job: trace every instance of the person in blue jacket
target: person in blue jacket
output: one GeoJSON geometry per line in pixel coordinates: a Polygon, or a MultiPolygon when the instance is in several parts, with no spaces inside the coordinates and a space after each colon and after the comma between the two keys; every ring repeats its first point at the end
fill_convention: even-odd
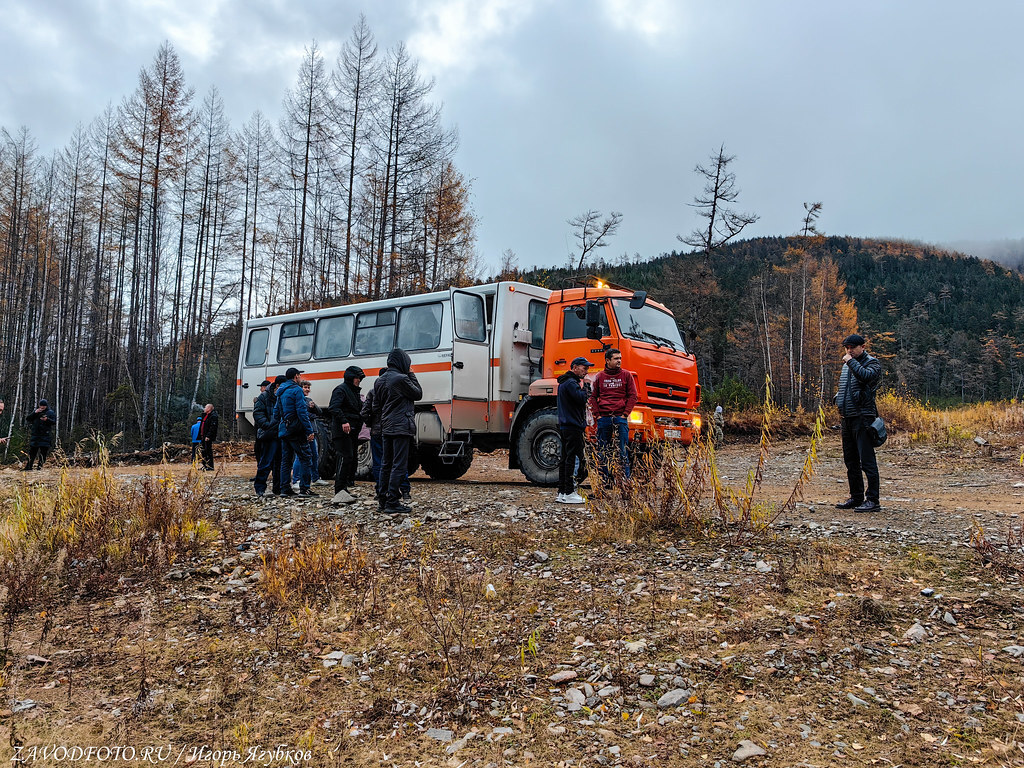
{"type": "Polygon", "coordinates": [[[190,427],[191,447],[191,462],[195,463],[197,453],[201,447],[200,432],[203,416],[201,415],[197,417],[196,422],[190,427]]]}
{"type": "Polygon", "coordinates": [[[309,408],[299,381],[302,370],[292,367],[285,372],[286,382],[278,389],[275,412],[278,422],[278,432],[282,445],[281,470],[281,496],[295,495],[291,483],[293,462],[298,458],[300,466],[298,481],[299,487],[298,496],[315,496],[311,489],[312,459],[310,445],[315,438],[315,432],[310,417],[309,408]]]}

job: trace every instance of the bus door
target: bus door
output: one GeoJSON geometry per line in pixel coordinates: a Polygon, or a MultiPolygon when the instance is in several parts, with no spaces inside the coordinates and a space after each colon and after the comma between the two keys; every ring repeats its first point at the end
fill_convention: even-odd
{"type": "Polygon", "coordinates": [[[483,431],[487,430],[489,411],[490,356],[484,299],[480,295],[453,289],[451,299],[453,324],[452,377],[452,402],[450,431],[461,430],[483,431]]]}
{"type": "Polygon", "coordinates": [[[271,329],[267,327],[256,327],[249,330],[242,357],[242,364],[239,369],[238,396],[236,403],[236,410],[243,411],[252,411],[254,399],[260,395],[259,383],[266,378],[267,370],[267,361],[270,344],[271,329]]]}

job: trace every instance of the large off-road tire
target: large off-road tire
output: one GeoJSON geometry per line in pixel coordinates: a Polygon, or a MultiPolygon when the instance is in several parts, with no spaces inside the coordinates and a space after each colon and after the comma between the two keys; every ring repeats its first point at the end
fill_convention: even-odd
{"type": "Polygon", "coordinates": [[[364,440],[358,444],[357,453],[356,479],[363,480],[372,479],[372,457],[371,444],[369,440],[364,440]]]}
{"type": "MultiPolygon", "coordinates": [[[[465,474],[471,466],[473,458],[473,449],[468,445],[462,456],[455,459],[450,464],[446,464],[438,455],[439,446],[421,446],[416,453],[421,467],[426,474],[434,480],[449,481],[457,479],[465,474]]],[[[410,476],[413,472],[413,459],[410,463],[410,476]]]]}
{"type": "Polygon", "coordinates": [[[551,487],[558,485],[559,469],[562,454],[561,441],[557,420],[557,410],[554,406],[538,410],[529,416],[518,433],[516,440],[516,447],[522,472],[532,482],[538,485],[551,487]]]}

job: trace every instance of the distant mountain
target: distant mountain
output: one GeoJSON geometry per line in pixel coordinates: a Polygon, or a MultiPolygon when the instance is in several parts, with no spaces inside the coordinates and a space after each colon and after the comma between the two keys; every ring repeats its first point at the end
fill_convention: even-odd
{"type": "Polygon", "coordinates": [[[1024,272],[1024,239],[1007,239],[1003,240],[981,241],[955,241],[943,244],[943,246],[953,251],[983,259],[988,259],[1004,265],[1019,272],[1024,272]]]}
{"type": "MultiPolygon", "coordinates": [[[[885,363],[887,385],[929,401],[947,403],[1024,396],[1024,276],[997,263],[919,243],[849,237],[777,237],[738,241],[716,251],[706,266],[702,253],[672,253],[651,260],[619,264],[600,262],[588,270],[614,282],[645,290],[672,310],[698,356],[706,393],[722,388],[758,393],[770,373],[778,401],[812,408],[822,397],[830,399],[838,376],[842,338],[856,327],[871,339],[869,349],[885,363]]],[[[570,273],[566,270],[533,270],[523,278],[555,288],[570,273]]]]}

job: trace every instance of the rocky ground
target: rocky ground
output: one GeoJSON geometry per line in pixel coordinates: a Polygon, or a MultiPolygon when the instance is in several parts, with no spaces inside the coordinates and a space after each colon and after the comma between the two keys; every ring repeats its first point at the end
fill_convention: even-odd
{"type": "MultiPolygon", "coordinates": [[[[883,512],[870,518],[832,508],[846,496],[837,436],[830,435],[802,503],[775,523],[769,536],[696,540],[671,530],[620,540],[597,534],[593,509],[555,505],[553,491],[529,486],[496,455],[478,457],[466,479],[449,484],[414,478],[415,515],[401,521],[379,516],[364,483],[359,503],[331,508],[328,487],[317,500],[254,500],[248,481],[254,466],[243,459],[224,463],[212,487],[212,514],[224,534],[200,560],[174,563],[166,573],[125,580],[112,594],[74,598],[44,614],[21,615],[8,628],[1,739],[12,754],[38,766],[61,762],[37,751],[40,746],[132,746],[168,749],[168,762],[288,764],[437,766],[756,765],[787,766],[1023,764],[1024,610],[1019,573],[983,558],[971,544],[972,530],[1000,542],[1019,529],[1024,480],[1019,445],[889,446],[881,452],[883,512]],[[323,590],[275,603],[266,595],[265,553],[307,552],[326,536],[358,550],[366,563],[323,590]]],[[[786,499],[805,459],[805,442],[776,445],[761,490],[762,501],[786,499]]],[[[756,445],[728,445],[718,456],[725,481],[740,486],[757,455],[756,445]]],[[[114,467],[126,481],[153,468],[114,467]]],[[[6,471],[1,482],[16,485],[23,477],[6,471]]],[[[32,479],[52,483],[53,472],[32,479]]]]}

